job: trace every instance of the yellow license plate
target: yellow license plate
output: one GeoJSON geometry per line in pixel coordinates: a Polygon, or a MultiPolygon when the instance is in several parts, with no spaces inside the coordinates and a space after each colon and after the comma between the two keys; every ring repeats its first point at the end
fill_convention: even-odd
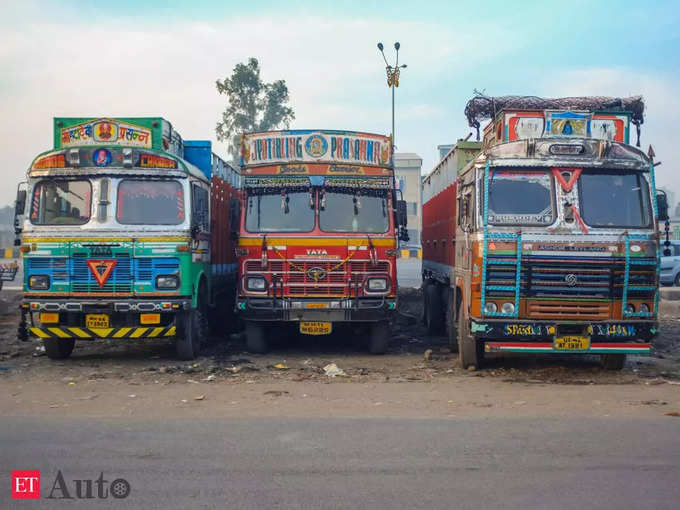
{"type": "Polygon", "coordinates": [[[586,336],[574,335],[565,335],[567,336],[555,337],[553,345],[555,350],[568,351],[581,351],[588,350],[590,346],[590,338],[586,336]]]}
{"type": "Polygon", "coordinates": [[[160,322],[160,314],[158,313],[148,313],[144,314],[140,314],[140,323],[143,325],[148,325],[159,324],[160,322]]]}
{"type": "Polygon", "coordinates": [[[59,314],[57,313],[49,313],[41,312],[40,315],[40,322],[44,324],[49,324],[47,323],[55,324],[59,322],[59,314]]]}
{"type": "Polygon", "coordinates": [[[329,335],[332,331],[332,322],[300,322],[300,333],[307,335],[329,335]]]}
{"type": "Polygon", "coordinates": [[[109,316],[106,314],[86,314],[86,328],[109,328],[109,316]]]}

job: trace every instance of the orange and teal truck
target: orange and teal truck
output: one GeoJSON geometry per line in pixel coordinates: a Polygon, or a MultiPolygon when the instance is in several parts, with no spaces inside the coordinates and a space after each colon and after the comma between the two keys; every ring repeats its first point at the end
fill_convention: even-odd
{"type": "Polygon", "coordinates": [[[464,367],[480,367],[485,357],[506,353],[599,354],[605,368],[621,369],[628,355],[649,354],[658,331],[659,285],[659,222],[668,218],[665,196],[656,192],[654,160],[630,143],[631,126],[641,126],[644,107],[641,98],[590,98],[478,97],[469,102],[466,110],[471,127],[480,127],[479,119],[489,119],[481,142],[459,141],[423,181],[423,270],[425,322],[431,333],[446,331],[464,367]]]}

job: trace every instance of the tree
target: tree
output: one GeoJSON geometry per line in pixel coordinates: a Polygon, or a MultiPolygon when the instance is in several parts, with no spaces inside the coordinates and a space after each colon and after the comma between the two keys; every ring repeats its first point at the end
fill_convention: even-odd
{"type": "Polygon", "coordinates": [[[294,111],[288,106],[289,98],[288,89],[284,79],[268,83],[263,82],[260,76],[260,67],[257,59],[251,57],[246,64],[240,63],[235,66],[232,75],[222,81],[216,80],[217,93],[226,95],[228,104],[226,109],[222,114],[222,120],[217,123],[216,130],[217,140],[227,142],[229,151],[235,159],[239,159],[240,149],[240,140],[242,132],[259,131],[265,131],[280,128],[288,128],[291,121],[295,119],[294,111]]]}

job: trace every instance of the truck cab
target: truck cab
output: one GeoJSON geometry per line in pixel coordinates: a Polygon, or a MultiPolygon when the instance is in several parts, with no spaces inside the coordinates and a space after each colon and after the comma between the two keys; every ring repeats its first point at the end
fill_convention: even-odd
{"type": "Polygon", "coordinates": [[[627,354],[649,354],[652,339],[658,332],[659,246],[658,219],[666,214],[657,208],[653,160],[628,143],[629,111],[545,111],[508,109],[499,111],[485,131],[486,136],[479,154],[456,173],[456,222],[452,256],[453,269],[446,284],[436,265],[424,261],[426,285],[449,285],[451,300],[439,299],[440,308],[429,306],[430,314],[455,317],[457,344],[463,366],[480,366],[485,355],[508,352],[600,354],[605,368],[621,369],[627,354]]]}
{"type": "MultiPolygon", "coordinates": [[[[231,282],[214,273],[211,263],[213,228],[211,217],[221,213],[211,205],[214,178],[211,167],[200,168],[184,158],[186,144],[188,160],[206,152],[205,142],[184,142],[169,122],[161,118],[89,119],[56,118],[55,123],[55,149],[36,157],[28,172],[26,204],[16,210],[24,215],[18,219],[24,263],[24,291],[20,335],[42,339],[49,358],[64,358],[70,355],[76,340],[175,338],[178,357],[185,359],[194,358],[207,335],[209,309],[218,293],[233,291],[236,270],[233,266],[231,282]]],[[[207,146],[208,160],[218,161],[207,146]]]]}

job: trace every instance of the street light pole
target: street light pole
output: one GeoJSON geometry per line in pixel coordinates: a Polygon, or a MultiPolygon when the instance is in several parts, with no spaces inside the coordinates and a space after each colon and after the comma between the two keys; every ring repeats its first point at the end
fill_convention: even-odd
{"type": "Polygon", "coordinates": [[[388,62],[384,54],[384,46],[380,41],[377,46],[384,60],[386,66],[387,82],[388,87],[392,89],[392,141],[393,151],[396,146],[395,141],[395,88],[399,86],[399,82],[400,70],[408,66],[404,64],[400,65],[398,61],[399,55],[400,43],[395,41],[394,46],[396,53],[396,61],[394,66],[391,66],[388,62]]]}

